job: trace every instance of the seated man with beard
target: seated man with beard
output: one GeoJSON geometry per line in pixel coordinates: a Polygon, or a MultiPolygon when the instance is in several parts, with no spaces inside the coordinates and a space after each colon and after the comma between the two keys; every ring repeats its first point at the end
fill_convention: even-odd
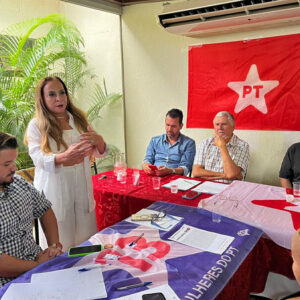
{"type": "Polygon", "coordinates": [[[17,140],[12,136],[0,132],[0,287],[12,280],[23,273],[52,258],[62,253],[62,246],[59,242],[58,230],[56,218],[51,208],[51,203],[39,192],[30,184],[18,175],[14,175],[17,168],[15,162],[18,155],[17,144],[17,140]],[[43,251],[36,243],[33,237],[32,226],[32,222],[34,218],[40,218],[48,243],[48,248],[43,251]]]}

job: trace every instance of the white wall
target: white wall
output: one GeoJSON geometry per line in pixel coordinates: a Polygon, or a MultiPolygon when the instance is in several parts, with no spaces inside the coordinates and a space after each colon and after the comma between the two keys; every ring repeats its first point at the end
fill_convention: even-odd
{"type": "MultiPolygon", "coordinates": [[[[85,7],[64,2],[60,2],[60,8],[59,12],[63,14],[68,18],[73,21],[81,33],[85,42],[85,46],[84,50],[87,55],[88,67],[92,69],[97,76],[96,81],[103,87],[102,83],[104,77],[106,82],[108,92],[123,93],[122,82],[121,42],[120,41],[120,16],[85,7]]],[[[107,143],[117,146],[121,151],[125,152],[124,120],[123,99],[117,103],[105,108],[101,119],[97,121],[92,125],[96,126],[98,132],[102,134],[107,143]]],[[[85,88],[81,90],[79,98],[80,106],[87,109],[88,107],[84,102],[91,91],[91,87],[88,83],[85,88]]]]}
{"type": "MultiPolygon", "coordinates": [[[[0,0],[0,32],[12,24],[36,17],[44,17],[50,14],[57,13],[65,14],[67,18],[74,22],[81,33],[85,41],[85,46],[84,50],[87,55],[88,65],[98,77],[97,80],[101,85],[103,76],[106,80],[108,92],[113,92],[122,93],[122,68],[121,55],[120,32],[120,17],[116,15],[56,0],[0,0]]],[[[101,133],[107,142],[116,146],[123,151],[125,150],[124,125],[123,101],[119,102],[106,108],[103,113],[102,119],[93,124],[96,130],[101,133]]],[[[76,103],[86,111],[88,107],[86,100],[91,92],[89,81],[86,87],[79,92],[79,96],[76,103]]],[[[41,30],[33,34],[35,37],[41,30]]],[[[43,30],[48,29],[44,25],[43,30]]]]}
{"type": "Polygon", "coordinates": [[[4,28],[17,22],[20,22],[33,17],[43,17],[49,14],[53,13],[57,13],[59,8],[59,0],[0,0],[0,8],[1,6],[0,15],[0,30],[2,31],[4,28]]]}
{"type": "MultiPolygon", "coordinates": [[[[183,110],[185,118],[187,113],[188,73],[188,46],[201,43],[211,43],[238,40],[246,38],[263,37],[296,33],[300,33],[300,27],[293,27],[235,34],[202,38],[190,38],[169,34],[160,27],[156,21],[156,17],[162,10],[162,2],[149,4],[139,4],[125,7],[122,17],[122,29],[124,53],[124,80],[125,96],[127,156],[129,166],[134,166],[142,163],[147,146],[151,137],[163,133],[165,113],[172,108],[179,108],[183,110]]],[[[236,130],[236,134],[250,144],[251,156],[247,177],[248,181],[277,185],[279,168],[287,147],[291,144],[299,141],[299,132],[258,131],[236,130]]],[[[203,138],[213,135],[213,129],[188,129],[184,126],[183,133],[195,139],[197,146],[203,138]]]]}

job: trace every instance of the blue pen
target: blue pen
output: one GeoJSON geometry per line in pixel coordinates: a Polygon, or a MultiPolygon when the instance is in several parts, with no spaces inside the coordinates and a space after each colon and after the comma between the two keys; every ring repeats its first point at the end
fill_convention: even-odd
{"type": "Polygon", "coordinates": [[[151,282],[143,282],[139,283],[126,286],[121,287],[117,287],[117,290],[120,291],[121,291],[133,288],[140,287],[148,286],[149,285],[153,283],[151,282]]]}
{"type": "Polygon", "coordinates": [[[141,235],[137,237],[134,241],[129,244],[130,247],[137,243],[137,242],[144,234],[143,232],[141,235]]]}
{"type": "Polygon", "coordinates": [[[93,266],[89,266],[79,269],[78,268],[78,272],[84,272],[94,269],[101,267],[104,267],[101,265],[97,265],[93,266]]]}

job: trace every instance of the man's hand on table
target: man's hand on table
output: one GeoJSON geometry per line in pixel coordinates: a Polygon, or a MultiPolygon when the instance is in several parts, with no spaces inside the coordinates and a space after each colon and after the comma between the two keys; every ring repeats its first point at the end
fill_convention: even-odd
{"type": "Polygon", "coordinates": [[[55,257],[62,254],[63,253],[62,248],[63,247],[53,246],[49,246],[48,248],[43,251],[43,252],[48,253],[48,256],[51,257],[55,257]]]}
{"type": "Polygon", "coordinates": [[[160,166],[159,165],[158,170],[155,171],[155,175],[160,177],[165,176],[172,174],[173,170],[168,168],[164,166],[160,166]]]}
{"type": "MultiPolygon", "coordinates": [[[[148,163],[144,163],[143,165],[143,169],[146,174],[152,176],[156,176],[161,177],[173,174],[173,170],[177,170],[179,172],[182,170],[182,174],[183,173],[183,170],[181,169],[180,168],[176,169],[168,168],[162,165],[158,166],[156,171],[150,168],[150,164],[148,163]]],[[[176,172],[176,174],[181,175],[183,175],[181,174],[176,172]]]]}
{"type": "Polygon", "coordinates": [[[153,175],[151,176],[155,175],[155,172],[148,166],[151,164],[147,163],[144,163],[142,167],[144,171],[147,175],[153,175]]]}
{"type": "Polygon", "coordinates": [[[50,247],[39,253],[36,259],[36,261],[39,265],[40,264],[49,260],[63,253],[61,249],[59,248],[50,247]]]}

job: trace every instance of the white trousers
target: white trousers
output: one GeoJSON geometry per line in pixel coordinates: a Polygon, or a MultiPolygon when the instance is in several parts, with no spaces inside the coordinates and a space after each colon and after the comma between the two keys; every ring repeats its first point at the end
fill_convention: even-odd
{"type": "MultiPolygon", "coordinates": [[[[86,178],[85,179],[83,164],[79,164],[71,167],[64,167],[64,174],[66,182],[66,186],[64,188],[64,204],[66,213],[63,221],[58,223],[60,241],[63,246],[63,250],[67,251],[70,247],[78,245],[88,239],[97,232],[95,211],[89,212],[89,204],[87,191],[86,178]]],[[[46,239],[40,226],[39,235],[41,248],[45,250],[48,246],[46,239]]]]}

